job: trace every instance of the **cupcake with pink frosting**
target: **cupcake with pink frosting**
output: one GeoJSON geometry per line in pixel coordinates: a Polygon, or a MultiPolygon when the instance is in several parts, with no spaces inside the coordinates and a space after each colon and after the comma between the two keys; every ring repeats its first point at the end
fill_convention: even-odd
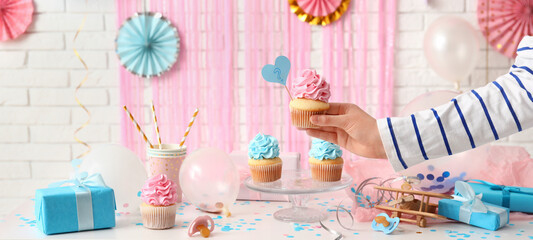
{"type": "Polygon", "coordinates": [[[299,73],[299,76],[294,81],[292,88],[292,94],[293,98],[290,103],[291,119],[293,126],[300,128],[315,128],[316,126],[310,122],[310,117],[314,115],[319,115],[324,114],[329,110],[330,85],[326,82],[324,78],[317,74],[315,70],[309,69],[305,69],[299,73]]]}
{"type": "Polygon", "coordinates": [[[178,198],[177,193],[177,184],[172,181],[164,174],[160,174],[152,177],[146,181],[142,189],[141,198],[143,202],[140,207],[140,209],[143,221],[143,226],[152,229],[166,229],[171,228],[175,225],[176,207],[176,203],[178,198]]]}

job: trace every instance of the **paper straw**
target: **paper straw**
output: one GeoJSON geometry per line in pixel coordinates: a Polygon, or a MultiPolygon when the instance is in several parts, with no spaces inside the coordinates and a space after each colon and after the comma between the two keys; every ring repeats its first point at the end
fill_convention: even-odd
{"type": "Polygon", "coordinates": [[[153,115],[154,124],[156,133],[159,146],[159,149],[162,149],[162,145],[161,140],[159,129],[156,115],[155,108],[153,101],[151,103],[151,108],[153,115]]]}
{"type": "Polygon", "coordinates": [[[199,110],[197,107],[190,121],[188,126],[182,139],[179,146],[181,147],[183,146],[187,136],[188,136],[190,130],[195,120],[199,110]]]}
{"type": "Polygon", "coordinates": [[[150,146],[150,148],[153,148],[153,146],[144,133],[141,128],[125,105],[123,107],[126,112],[131,120],[135,125],[137,129],[140,133],[147,144],[148,143],[150,146]]]}

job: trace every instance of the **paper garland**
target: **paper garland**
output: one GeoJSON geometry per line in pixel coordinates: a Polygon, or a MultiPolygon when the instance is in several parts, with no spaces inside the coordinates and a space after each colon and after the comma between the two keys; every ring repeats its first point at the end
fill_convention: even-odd
{"type": "Polygon", "coordinates": [[[477,13],[479,26],[481,31],[486,38],[489,44],[497,51],[509,58],[512,58],[516,56],[516,49],[520,41],[524,36],[533,34],[533,4],[528,1],[488,0],[478,0],[477,13]]]}
{"type": "Polygon", "coordinates": [[[145,12],[147,13],[136,13],[125,21],[119,30],[116,40],[116,52],[122,65],[130,72],[138,76],[148,78],[156,76],[160,76],[171,68],[177,60],[179,49],[179,36],[177,30],[170,21],[163,17],[161,13],[145,12]]]}
{"type": "Polygon", "coordinates": [[[4,41],[17,38],[20,35],[25,32],[28,27],[32,21],[32,16],[34,8],[32,0],[0,0],[0,41],[4,41]]]}
{"type": "Polygon", "coordinates": [[[350,4],[351,0],[288,0],[291,12],[297,15],[300,20],[308,23],[312,25],[320,25],[324,26],[329,24],[341,18],[343,14],[347,11],[350,4]]]}

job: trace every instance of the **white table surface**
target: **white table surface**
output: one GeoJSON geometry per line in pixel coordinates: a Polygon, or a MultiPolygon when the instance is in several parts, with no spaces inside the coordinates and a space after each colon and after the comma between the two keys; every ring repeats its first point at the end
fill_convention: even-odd
{"type": "MultiPolygon", "coordinates": [[[[35,239],[39,238],[62,239],[93,239],[97,238],[112,239],[188,239],[187,232],[188,223],[198,216],[205,214],[186,202],[180,205],[176,216],[176,227],[166,230],[150,230],[142,227],[140,215],[130,214],[117,214],[116,228],[46,236],[35,227],[35,218],[33,212],[33,200],[28,200],[23,203],[17,209],[0,220],[0,239],[35,239]]],[[[309,206],[328,212],[328,218],[324,223],[329,227],[339,231],[348,239],[449,239],[453,240],[482,239],[533,239],[533,220],[527,221],[513,221],[507,226],[497,231],[490,231],[460,223],[447,223],[431,224],[426,228],[420,228],[412,224],[402,223],[390,236],[372,230],[369,222],[356,223],[355,227],[356,231],[350,231],[342,229],[335,220],[335,215],[333,211],[327,211],[328,207],[338,204],[343,199],[347,197],[343,190],[335,193],[312,195],[309,206]]],[[[209,213],[214,219],[216,226],[214,231],[209,239],[229,239],[233,240],[244,239],[258,240],[267,239],[334,239],[333,235],[322,229],[318,223],[308,224],[286,223],[275,220],[271,215],[279,209],[289,207],[290,203],[286,202],[239,201],[230,209],[233,215],[229,218],[209,213]]],[[[195,235],[192,239],[203,239],[200,235],[195,235]]],[[[347,198],[343,203],[352,203],[347,198]]]]}

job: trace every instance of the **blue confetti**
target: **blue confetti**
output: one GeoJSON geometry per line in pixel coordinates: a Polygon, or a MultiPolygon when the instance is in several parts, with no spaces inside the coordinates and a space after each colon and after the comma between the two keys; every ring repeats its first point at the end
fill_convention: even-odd
{"type": "Polygon", "coordinates": [[[15,216],[21,216],[21,214],[15,214],[15,216]]]}
{"type": "Polygon", "coordinates": [[[321,234],[316,234],[316,236],[321,236],[321,234]]]}
{"type": "Polygon", "coordinates": [[[262,219],[255,219],[255,221],[262,221],[262,219]]]}
{"type": "Polygon", "coordinates": [[[514,226],[516,224],[510,223],[509,226],[514,226]]]}
{"type": "Polygon", "coordinates": [[[298,227],[300,226],[294,228],[295,231],[301,231],[305,229],[302,227],[298,227]]]}
{"type": "Polygon", "coordinates": [[[438,230],[433,229],[430,229],[431,232],[436,232],[438,230]]]}
{"type": "Polygon", "coordinates": [[[290,235],[288,235],[287,238],[294,238],[294,236],[290,235]]]}
{"type": "Polygon", "coordinates": [[[136,223],[136,225],[142,226],[144,224],[142,223],[136,223]]]}
{"type": "Polygon", "coordinates": [[[359,235],[360,234],[356,232],[352,233],[355,235],[359,235]]]}
{"type": "Polygon", "coordinates": [[[250,223],[250,225],[256,225],[256,223],[250,223]]]}
{"type": "Polygon", "coordinates": [[[257,230],[254,228],[248,228],[245,230],[250,231],[257,230]]]}
{"type": "Polygon", "coordinates": [[[222,219],[222,216],[217,216],[212,219],[222,219]]]}
{"type": "Polygon", "coordinates": [[[143,192],[139,191],[138,190],[137,197],[141,197],[141,193],[143,192]]]}
{"type": "Polygon", "coordinates": [[[221,231],[226,232],[228,232],[234,229],[228,226],[225,226],[221,228],[221,231]]]}

